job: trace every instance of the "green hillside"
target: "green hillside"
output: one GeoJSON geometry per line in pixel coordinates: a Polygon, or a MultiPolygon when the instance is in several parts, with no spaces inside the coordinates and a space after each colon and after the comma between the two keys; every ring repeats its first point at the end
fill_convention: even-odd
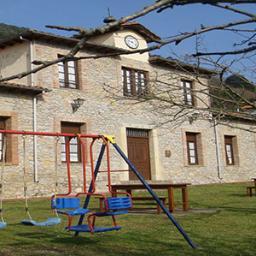
{"type": "Polygon", "coordinates": [[[5,23],[0,23],[0,42],[16,37],[20,34],[25,32],[29,30],[29,29],[23,27],[19,27],[11,25],[3,24],[5,23]]]}

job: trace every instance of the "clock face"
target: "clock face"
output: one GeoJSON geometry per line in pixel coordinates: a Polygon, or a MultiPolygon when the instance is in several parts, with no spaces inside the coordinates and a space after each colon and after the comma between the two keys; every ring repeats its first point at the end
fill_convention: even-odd
{"type": "Polygon", "coordinates": [[[134,37],[130,35],[129,35],[125,37],[125,42],[128,47],[132,49],[137,49],[139,45],[139,44],[138,40],[134,37]]]}

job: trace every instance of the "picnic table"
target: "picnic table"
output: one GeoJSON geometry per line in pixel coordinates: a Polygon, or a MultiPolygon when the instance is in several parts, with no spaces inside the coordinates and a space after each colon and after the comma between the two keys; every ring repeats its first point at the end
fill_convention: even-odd
{"type": "Polygon", "coordinates": [[[254,186],[248,186],[246,187],[247,195],[251,197],[253,193],[253,189],[254,190],[256,195],[256,178],[250,178],[253,180],[254,184],[254,186]]]}
{"type": "MultiPolygon", "coordinates": [[[[158,181],[148,181],[148,183],[153,190],[167,190],[168,195],[169,211],[172,212],[175,210],[174,193],[174,189],[181,189],[183,210],[186,211],[189,209],[188,189],[187,190],[189,184],[191,183],[175,183],[166,181],[162,182],[158,181]]],[[[136,182],[126,182],[124,183],[111,185],[111,188],[114,195],[119,190],[125,190],[125,191],[133,196],[132,191],[137,190],[146,190],[146,189],[143,184],[136,182]]]]}

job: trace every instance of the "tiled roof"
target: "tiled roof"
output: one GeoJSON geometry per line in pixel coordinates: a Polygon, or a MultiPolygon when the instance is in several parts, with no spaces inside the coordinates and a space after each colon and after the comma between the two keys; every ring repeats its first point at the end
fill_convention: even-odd
{"type": "Polygon", "coordinates": [[[168,58],[160,57],[162,56],[153,55],[155,56],[150,56],[149,61],[150,63],[154,65],[161,66],[169,67],[174,69],[183,71],[187,72],[204,74],[207,75],[212,75],[216,73],[212,70],[211,70],[204,68],[198,67],[194,65],[185,63],[178,60],[168,58]]]}
{"type": "MultiPolygon", "coordinates": [[[[138,33],[139,34],[144,37],[147,42],[149,43],[153,42],[157,42],[162,39],[151,31],[141,24],[137,22],[129,22],[122,24],[120,28],[119,27],[115,27],[110,31],[113,32],[120,30],[121,31],[125,29],[128,29],[138,33]]],[[[74,35],[74,38],[80,38],[83,36],[79,34],[76,35],[74,35]]]]}
{"type": "Polygon", "coordinates": [[[122,25],[122,29],[129,29],[133,30],[138,33],[142,35],[146,40],[148,43],[152,42],[156,42],[160,40],[161,40],[161,38],[151,31],[141,24],[137,22],[130,22],[122,25]]]}
{"type": "MultiPolygon", "coordinates": [[[[8,47],[17,43],[21,43],[24,39],[39,40],[50,43],[57,44],[66,45],[70,47],[74,47],[79,41],[79,39],[68,37],[57,35],[50,33],[42,32],[35,30],[28,29],[21,33],[17,33],[16,36],[8,37],[3,38],[5,39],[0,40],[0,48],[8,47]]],[[[112,46],[103,45],[101,44],[85,42],[84,49],[86,49],[90,51],[104,53],[111,53],[120,52],[120,49],[112,46]]]]}
{"type": "Polygon", "coordinates": [[[8,83],[4,82],[5,83],[0,83],[0,91],[16,93],[21,93],[25,94],[34,95],[40,94],[43,92],[49,92],[50,90],[46,88],[34,86],[33,87],[31,86],[24,85],[12,83],[8,83]]]}
{"type": "Polygon", "coordinates": [[[250,122],[256,122],[256,117],[255,113],[249,112],[230,112],[226,114],[223,119],[240,120],[242,120],[250,122]]]}

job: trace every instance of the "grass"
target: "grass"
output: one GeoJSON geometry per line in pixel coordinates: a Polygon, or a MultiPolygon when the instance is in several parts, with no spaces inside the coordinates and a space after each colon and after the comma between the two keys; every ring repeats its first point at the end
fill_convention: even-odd
{"type": "MultiPolygon", "coordinates": [[[[23,201],[13,201],[4,203],[6,220],[9,226],[4,230],[0,230],[0,256],[34,255],[61,256],[73,255],[100,256],[111,255],[126,256],[130,255],[141,256],[156,255],[160,256],[175,255],[216,255],[220,256],[229,255],[256,255],[256,197],[245,197],[245,184],[226,184],[222,185],[194,186],[189,189],[190,205],[193,210],[201,209],[205,211],[192,211],[187,214],[179,213],[173,214],[194,242],[200,247],[196,250],[191,249],[165,215],[161,215],[146,213],[124,215],[119,217],[118,221],[123,227],[120,231],[92,235],[84,234],[76,238],[64,230],[65,221],[60,225],[52,227],[30,227],[19,224],[20,220],[25,217],[23,201]]],[[[42,220],[50,215],[48,200],[36,200],[30,201],[30,210],[35,219],[42,220]]],[[[98,221],[105,225],[111,220],[105,218],[98,221]]],[[[179,193],[174,195],[179,202],[179,193]]]]}

